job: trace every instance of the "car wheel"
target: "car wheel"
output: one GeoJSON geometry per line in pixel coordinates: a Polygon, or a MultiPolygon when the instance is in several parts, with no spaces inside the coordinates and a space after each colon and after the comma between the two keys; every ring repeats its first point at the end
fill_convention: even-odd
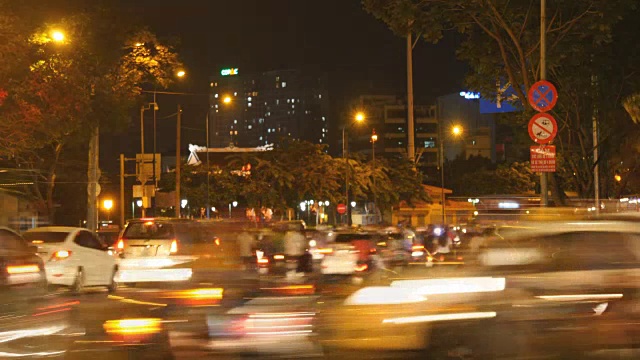
{"type": "Polygon", "coordinates": [[[71,290],[74,294],[78,294],[82,292],[84,288],[85,280],[85,276],[84,272],[82,268],[78,268],[74,282],[71,288],[71,290]]]}
{"type": "Polygon", "coordinates": [[[116,282],[117,268],[114,268],[112,274],[109,285],[107,287],[108,292],[110,293],[114,293],[116,292],[118,287],[118,283],[116,282]]]}

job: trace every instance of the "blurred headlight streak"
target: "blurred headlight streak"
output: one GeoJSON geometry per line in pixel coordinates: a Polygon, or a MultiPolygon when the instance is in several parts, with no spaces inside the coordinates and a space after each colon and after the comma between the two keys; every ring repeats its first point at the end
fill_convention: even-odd
{"type": "Polygon", "coordinates": [[[312,323],[315,313],[299,312],[301,313],[275,313],[251,314],[245,321],[245,330],[247,335],[269,335],[273,336],[290,335],[303,335],[312,333],[312,323]]]}
{"type": "Polygon", "coordinates": [[[136,319],[109,320],[104,323],[103,327],[108,334],[115,335],[148,335],[158,333],[162,330],[161,320],[156,318],[138,318],[136,319]]]}
{"type": "Polygon", "coordinates": [[[192,269],[185,269],[122,269],[118,271],[116,281],[125,283],[128,282],[154,282],[161,281],[159,282],[172,281],[184,281],[189,280],[192,276],[192,269]]]}
{"type": "Polygon", "coordinates": [[[468,312],[466,313],[459,313],[445,314],[429,315],[406,317],[393,318],[389,319],[384,319],[382,323],[391,324],[408,324],[412,323],[433,322],[441,321],[462,320],[476,319],[491,318],[496,317],[496,312],[468,312]]]}
{"type": "Polygon", "coordinates": [[[347,298],[344,303],[346,305],[375,305],[398,304],[418,303],[427,299],[410,289],[385,287],[365,287],[365,288],[358,290],[347,298]]]}
{"type": "Polygon", "coordinates": [[[16,274],[32,273],[36,273],[40,271],[39,267],[36,265],[22,265],[20,266],[8,266],[7,269],[7,273],[11,275],[16,274]]]}
{"type": "Polygon", "coordinates": [[[564,301],[577,301],[594,300],[598,300],[619,299],[623,297],[623,294],[572,294],[570,295],[556,295],[540,296],[536,296],[536,298],[547,300],[564,301]]]}
{"type": "Polygon", "coordinates": [[[481,277],[472,277],[470,278],[453,278],[435,279],[413,280],[406,280],[392,281],[391,288],[401,288],[413,291],[415,294],[425,296],[430,295],[489,292],[504,291],[505,287],[505,278],[481,277]]]}
{"type": "Polygon", "coordinates": [[[52,335],[61,331],[65,329],[65,327],[61,325],[59,326],[54,326],[32,329],[28,329],[8,331],[0,332],[0,343],[4,343],[17,340],[23,338],[30,337],[47,336],[52,335]]]}

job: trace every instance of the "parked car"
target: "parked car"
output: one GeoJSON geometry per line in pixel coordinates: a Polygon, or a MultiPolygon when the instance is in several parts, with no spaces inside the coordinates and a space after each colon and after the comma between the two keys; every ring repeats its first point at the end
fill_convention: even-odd
{"type": "Polygon", "coordinates": [[[78,294],[87,286],[106,286],[110,292],[116,291],[117,287],[116,275],[118,270],[118,265],[112,251],[107,244],[103,243],[95,233],[83,228],[55,226],[42,227],[29,230],[24,233],[24,238],[33,245],[37,246],[37,254],[43,259],[48,284],[68,287],[78,294]]]}

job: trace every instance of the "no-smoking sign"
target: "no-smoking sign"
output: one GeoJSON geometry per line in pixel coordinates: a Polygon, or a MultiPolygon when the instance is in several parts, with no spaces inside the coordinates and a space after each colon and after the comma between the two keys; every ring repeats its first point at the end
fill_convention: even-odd
{"type": "Polygon", "coordinates": [[[528,125],[528,131],[530,136],[533,141],[539,144],[546,144],[550,142],[555,138],[558,129],[556,120],[550,115],[546,113],[540,113],[533,116],[530,121],[528,125]]]}

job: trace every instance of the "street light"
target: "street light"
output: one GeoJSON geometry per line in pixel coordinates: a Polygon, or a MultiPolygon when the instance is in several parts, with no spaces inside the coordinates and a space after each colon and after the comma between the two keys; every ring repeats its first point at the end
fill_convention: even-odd
{"type": "Polygon", "coordinates": [[[107,212],[107,221],[110,221],[110,210],[112,209],[113,205],[113,201],[110,199],[105,199],[103,202],[103,207],[107,212]]]}
{"type": "Polygon", "coordinates": [[[54,41],[57,42],[63,42],[65,38],[65,36],[63,32],[59,30],[55,30],[51,32],[51,36],[54,41]]]}
{"type": "MultiPolygon", "coordinates": [[[[343,158],[347,167],[346,169],[345,192],[345,202],[348,203],[349,201],[349,177],[348,154],[347,155],[348,147],[346,133],[347,128],[354,124],[363,122],[365,119],[365,114],[359,110],[354,116],[354,120],[343,127],[342,132],[343,154],[343,158]]],[[[347,208],[346,214],[347,218],[347,225],[351,225],[351,221],[350,210],[348,206],[347,208]]]]}
{"type": "MultiPolygon", "coordinates": [[[[446,205],[445,203],[444,180],[444,134],[440,128],[441,135],[440,138],[440,145],[441,161],[440,165],[441,175],[441,192],[442,214],[442,225],[446,225],[446,218],[445,209],[446,205]]],[[[451,134],[455,137],[460,136],[463,132],[463,128],[458,125],[454,125],[451,129],[451,134]]]]}
{"type": "Polygon", "coordinates": [[[185,76],[186,74],[187,73],[183,70],[179,70],[176,74],[177,77],[181,78],[185,76]]]}
{"type": "Polygon", "coordinates": [[[232,100],[230,96],[225,96],[223,99],[223,103],[227,104],[231,103],[232,100]]]}

